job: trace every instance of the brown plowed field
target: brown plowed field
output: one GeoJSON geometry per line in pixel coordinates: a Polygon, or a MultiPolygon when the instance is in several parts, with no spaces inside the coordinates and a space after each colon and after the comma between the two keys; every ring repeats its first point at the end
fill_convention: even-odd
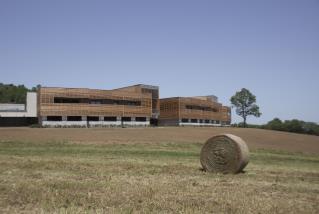
{"type": "Polygon", "coordinates": [[[319,154],[319,136],[315,136],[298,134],[258,129],[226,128],[204,128],[200,127],[196,128],[190,127],[167,127],[163,128],[159,127],[160,128],[93,128],[89,129],[81,128],[68,128],[64,129],[58,128],[0,128],[0,141],[68,141],[74,143],[94,144],[99,143],[103,144],[112,143],[128,144],[129,143],[161,143],[165,142],[180,143],[186,142],[203,143],[211,136],[222,133],[229,133],[237,135],[243,138],[247,143],[250,149],[266,149],[279,150],[293,152],[299,152],[313,154],[319,154]]]}

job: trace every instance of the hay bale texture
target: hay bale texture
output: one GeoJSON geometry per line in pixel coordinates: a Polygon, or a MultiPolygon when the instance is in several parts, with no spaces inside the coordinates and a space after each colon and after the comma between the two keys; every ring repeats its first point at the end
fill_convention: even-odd
{"type": "Polygon", "coordinates": [[[209,172],[222,173],[237,173],[242,171],[249,162],[249,152],[248,148],[246,144],[240,137],[230,134],[221,134],[223,135],[218,135],[211,138],[207,140],[201,150],[200,159],[201,164],[204,170],[209,172]]]}

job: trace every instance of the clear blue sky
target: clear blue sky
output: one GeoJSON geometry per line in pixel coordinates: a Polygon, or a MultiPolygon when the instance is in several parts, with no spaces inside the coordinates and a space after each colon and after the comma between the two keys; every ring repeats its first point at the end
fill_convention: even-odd
{"type": "MultiPolygon", "coordinates": [[[[161,97],[204,95],[215,94],[223,104],[230,105],[229,98],[237,91],[244,87],[250,89],[257,97],[257,101],[263,114],[260,118],[248,118],[249,123],[263,123],[276,117],[283,119],[291,119],[295,118],[319,123],[319,0],[215,0],[156,0],[116,0],[112,1],[78,0],[19,0],[0,0],[0,82],[19,84],[24,84],[29,87],[39,84],[46,86],[82,87],[109,89],[140,83],[151,84],[160,86],[161,97]]],[[[233,111],[233,118],[235,122],[240,120],[233,111]]]]}

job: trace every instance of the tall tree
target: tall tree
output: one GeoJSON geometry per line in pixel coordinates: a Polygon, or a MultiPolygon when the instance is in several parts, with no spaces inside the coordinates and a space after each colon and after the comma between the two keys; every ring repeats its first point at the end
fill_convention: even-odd
{"type": "Polygon", "coordinates": [[[246,122],[247,118],[247,116],[252,115],[256,117],[260,117],[261,116],[261,112],[259,111],[259,107],[260,106],[256,105],[256,96],[251,93],[248,89],[242,88],[241,91],[235,92],[237,93],[233,96],[232,96],[230,100],[233,106],[236,107],[236,113],[243,118],[243,124],[245,128],[247,126],[246,122]]]}

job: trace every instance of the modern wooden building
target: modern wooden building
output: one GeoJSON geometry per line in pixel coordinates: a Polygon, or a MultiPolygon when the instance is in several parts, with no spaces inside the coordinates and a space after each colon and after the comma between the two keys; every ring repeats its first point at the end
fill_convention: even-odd
{"type": "Polygon", "coordinates": [[[83,127],[98,126],[121,126],[126,125],[139,126],[147,126],[151,124],[156,124],[159,116],[159,88],[156,86],[144,85],[141,84],[112,90],[101,90],[81,88],[40,87],[38,91],[38,113],[39,121],[42,126],[79,126],[83,127]]]}
{"type": "Polygon", "coordinates": [[[186,125],[197,126],[225,126],[230,125],[231,119],[231,110],[229,107],[225,106],[218,102],[217,97],[213,96],[200,96],[198,97],[174,97],[170,98],[160,99],[160,108],[159,125],[166,126],[182,126],[186,125]]]}
{"type": "Polygon", "coordinates": [[[104,90],[81,88],[43,87],[38,88],[37,93],[27,93],[27,104],[0,104],[0,126],[19,125],[26,125],[38,122],[45,127],[83,127],[106,126],[147,126],[151,125],[170,126],[225,126],[230,125],[231,119],[231,109],[218,102],[217,97],[213,96],[183,97],[176,97],[159,99],[159,87],[155,86],[141,84],[110,90],[104,90]]]}

